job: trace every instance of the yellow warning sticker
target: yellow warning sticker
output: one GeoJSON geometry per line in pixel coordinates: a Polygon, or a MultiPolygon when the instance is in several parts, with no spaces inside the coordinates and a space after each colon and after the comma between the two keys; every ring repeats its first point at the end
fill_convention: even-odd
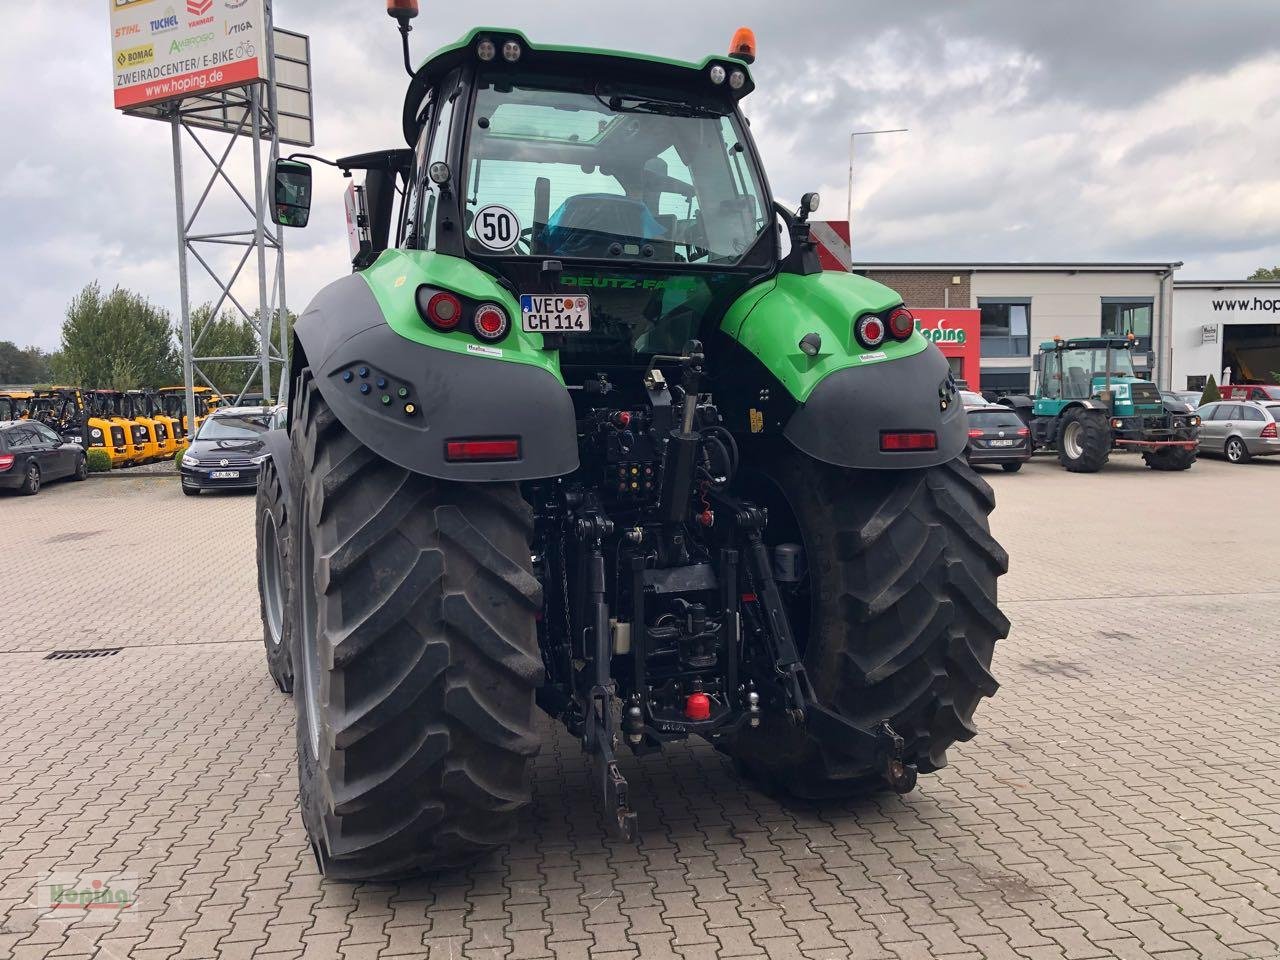
{"type": "Polygon", "coordinates": [[[756,434],[761,433],[764,428],[764,416],[762,412],[752,407],[749,411],[749,420],[751,433],[756,434]]]}

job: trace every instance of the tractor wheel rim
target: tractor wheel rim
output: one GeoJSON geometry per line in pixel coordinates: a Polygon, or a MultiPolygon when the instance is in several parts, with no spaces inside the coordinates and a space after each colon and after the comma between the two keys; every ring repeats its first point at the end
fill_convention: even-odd
{"type": "Polygon", "coordinates": [[[1081,441],[1082,427],[1078,421],[1073,421],[1066,426],[1063,436],[1063,445],[1069,459],[1075,460],[1080,458],[1083,453],[1083,445],[1081,441]]]}
{"type": "Polygon", "coordinates": [[[314,577],[314,549],[310,527],[309,508],[305,495],[302,499],[301,514],[295,528],[297,539],[294,547],[299,550],[298,562],[300,605],[300,637],[305,690],[305,710],[308,736],[313,758],[319,760],[321,723],[319,702],[322,670],[317,640],[318,604],[315,596],[314,577]]]}
{"type": "Polygon", "coordinates": [[[282,639],[284,598],[283,594],[282,561],[277,524],[270,510],[263,513],[261,543],[259,559],[260,581],[259,585],[263,596],[268,628],[273,646],[279,646],[282,639]]]}

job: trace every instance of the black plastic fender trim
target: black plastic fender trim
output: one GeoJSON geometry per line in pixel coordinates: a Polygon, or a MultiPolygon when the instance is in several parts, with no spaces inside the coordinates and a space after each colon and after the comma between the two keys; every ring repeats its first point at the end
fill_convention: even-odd
{"type": "Polygon", "coordinates": [[[798,448],[815,459],[838,466],[860,469],[912,469],[936,466],[961,456],[967,443],[967,419],[946,360],[934,345],[910,357],[836,371],[821,381],[789,419],[783,435],[798,448]],[[882,431],[934,431],[938,439],[933,451],[881,452],[882,431]]]}
{"type": "Polygon", "coordinates": [[[564,475],[579,468],[576,425],[572,401],[566,387],[548,372],[536,366],[436,349],[401,337],[386,322],[364,278],[354,275],[331,284],[320,292],[296,325],[295,332],[322,396],[344,426],[376,455],[413,472],[442,479],[482,482],[528,480],[564,475]],[[519,438],[520,458],[502,462],[447,462],[446,441],[479,438],[519,438]]]}

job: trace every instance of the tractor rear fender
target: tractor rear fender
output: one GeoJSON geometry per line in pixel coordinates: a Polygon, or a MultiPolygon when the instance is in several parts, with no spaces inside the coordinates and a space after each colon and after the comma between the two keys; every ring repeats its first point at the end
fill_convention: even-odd
{"type": "MultiPolygon", "coordinates": [[[[294,377],[306,365],[334,414],[359,441],[382,458],[411,471],[440,479],[474,481],[514,481],[562,475],[578,467],[575,419],[571,400],[563,383],[542,366],[493,359],[504,351],[483,347],[461,330],[448,334],[450,349],[443,349],[400,334],[390,323],[366,273],[350,275],[331,284],[320,292],[295,324],[294,377]],[[500,462],[451,462],[446,453],[447,441],[468,439],[518,439],[518,458],[500,462]]],[[[414,288],[400,274],[400,282],[388,284],[412,306],[414,288]]],[[[290,398],[291,407],[298,400],[295,389],[290,398]]],[[[395,259],[391,250],[382,259],[395,259]]]]}
{"type": "Polygon", "coordinates": [[[861,344],[854,329],[864,317],[875,316],[883,323],[903,301],[893,290],[863,276],[833,271],[803,276],[780,273],[770,285],[749,290],[727,314],[720,329],[759,361],[759,370],[772,376],[745,390],[751,432],[779,432],[810,457],[837,466],[864,469],[909,469],[936,466],[960,456],[967,442],[967,424],[954,379],[943,354],[917,330],[901,341],[887,336],[873,349],[861,344]],[[882,436],[891,432],[932,432],[935,436],[934,449],[886,450],[882,436]],[[776,395],[784,393],[791,403],[779,406],[776,395]]]}

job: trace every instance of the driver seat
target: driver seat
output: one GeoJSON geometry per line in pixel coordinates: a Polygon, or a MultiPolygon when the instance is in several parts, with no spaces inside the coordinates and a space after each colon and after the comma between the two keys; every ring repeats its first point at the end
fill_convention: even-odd
{"type": "Polygon", "coordinates": [[[593,258],[610,257],[609,249],[613,244],[623,242],[640,243],[663,238],[667,231],[642,201],[619,195],[595,193],[569,196],[549,218],[538,248],[547,254],[593,258]]]}

